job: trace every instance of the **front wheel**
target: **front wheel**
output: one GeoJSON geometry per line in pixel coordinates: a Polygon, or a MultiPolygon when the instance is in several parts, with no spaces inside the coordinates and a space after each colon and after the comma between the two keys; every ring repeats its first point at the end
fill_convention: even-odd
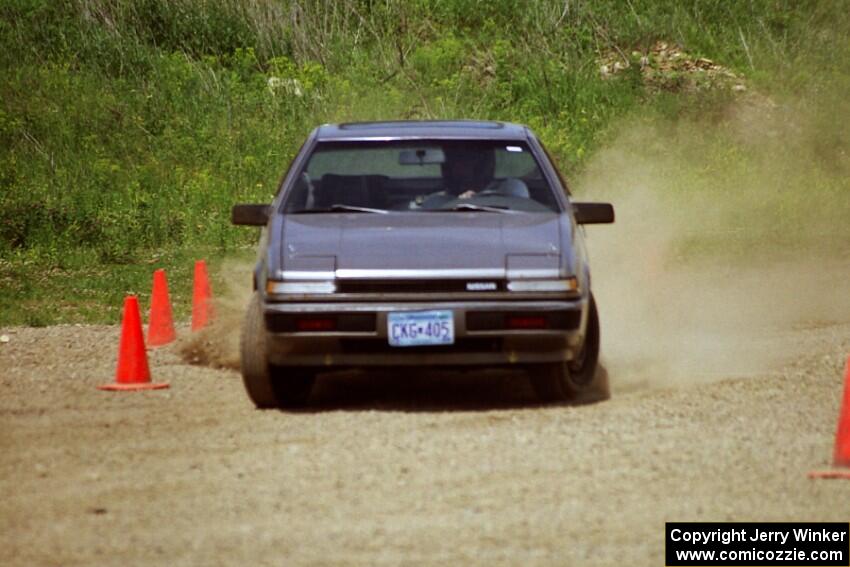
{"type": "Polygon", "coordinates": [[[240,364],[244,386],[249,397],[259,409],[286,407],[298,407],[307,403],[315,378],[315,373],[310,369],[277,367],[269,364],[267,354],[267,332],[264,325],[259,294],[255,293],[248,307],[242,330],[240,345],[240,364]]]}
{"type": "Polygon", "coordinates": [[[586,333],[584,345],[574,361],[534,365],[529,369],[531,383],[539,399],[544,402],[564,402],[585,403],[609,398],[609,393],[607,372],[598,365],[600,342],[600,325],[595,301],[591,293],[586,333]]]}

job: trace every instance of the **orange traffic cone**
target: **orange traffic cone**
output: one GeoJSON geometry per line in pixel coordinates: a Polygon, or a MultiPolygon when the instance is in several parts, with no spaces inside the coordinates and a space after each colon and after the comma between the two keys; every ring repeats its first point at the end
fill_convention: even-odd
{"type": "Polygon", "coordinates": [[[129,296],[125,299],[116,375],[116,379],[114,383],[98,386],[101,390],[135,390],[168,388],[168,383],[151,383],[150,375],[144,343],[138,301],[135,296],[129,296]]]}
{"type": "Polygon", "coordinates": [[[147,344],[153,347],[165,345],[175,340],[176,336],[173,321],[172,310],[170,305],[166,275],[164,270],[158,269],[154,273],[151,304],[147,336],[147,344]]]}
{"type": "Polygon", "coordinates": [[[848,358],[845,374],[845,384],[843,400],[840,411],[836,435],[833,463],[837,470],[809,472],[810,478],[841,478],[850,479],[850,358],[848,358]]]}
{"type": "Polygon", "coordinates": [[[213,314],[212,299],[211,289],[208,278],[206,264],[204,260],[199,260],[195,262],[194,277],[193,302],[191,330],[195,331],[205,327],[212,318],[213,314]]]}

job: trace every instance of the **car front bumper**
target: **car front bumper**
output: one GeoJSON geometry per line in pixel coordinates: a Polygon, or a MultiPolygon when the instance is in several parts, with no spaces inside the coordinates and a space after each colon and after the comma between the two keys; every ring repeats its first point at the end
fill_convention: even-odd
{"type": "Polygon", "coordinates": [[[410,366],[429,365],[452,366],[494,366],[568,361],[575,358],[583,343],[587,317],[587,300],[582,297],[568,300],[513,301],[377,302],[325,302],[265,302],[264,317],[268,333],[267,352],[269,362],[276,365],[349,367],[356,366],[410,366]],[[394,312],[451,310],[453,314],[455,345],[394,347],[389,345],[387,317],[394,312]],[[557,327],[544,329],[517,329],[495,328],[486,321],[498,321],[500,316],[517,313],[528,315],[543,315],[557,327]],[[333,331],[301,332],[294,330],[287,322],[302,316],[332,316],[345,323],[333,331]]]}

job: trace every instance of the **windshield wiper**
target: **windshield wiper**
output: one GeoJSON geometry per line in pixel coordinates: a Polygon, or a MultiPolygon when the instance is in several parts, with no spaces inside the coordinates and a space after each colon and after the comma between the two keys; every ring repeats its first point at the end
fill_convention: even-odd
{"type": "Polygon", "coordinates": [[[354,212],[367,213],[386,214],[390,211],[383,209],[355,206],[342,204],[334,204],[326,208],[320,208],[304,209],[292,212],[296,214],[323,213],[334,212],[354,212]]]}
{"type": "Polygon", "coordinates": [[[519,212],[503,206],[481,205],[470,203],[460,203],[451,207],[445,208],[431,209],[432,212],[458,211],[489,212],[513,214],[519,212]]]}

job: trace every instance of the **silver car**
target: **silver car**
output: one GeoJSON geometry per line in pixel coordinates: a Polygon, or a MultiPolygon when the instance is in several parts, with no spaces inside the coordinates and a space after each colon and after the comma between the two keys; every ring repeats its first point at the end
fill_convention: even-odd
{"type": "Polygon", "coordinates": [[[254,291],[241,336],[241,367],[246,391],[258,408],[305,405],[319,371],[353,367],[402,366],[482,367],[513,366],[528,370],[535,391],[543,401],[567,401],[598,387],[599,319],[593,297],[582,224],[614,222],[614,208],[608,203],[579,203],[571,201],[567,187],[537,137],[523,124],[471,121],[414,121],[322,125],[312,132],[290,166],[271,205],[241,204],[233,208],[233,224],[263,226],[253,278],[254,291]]]}

